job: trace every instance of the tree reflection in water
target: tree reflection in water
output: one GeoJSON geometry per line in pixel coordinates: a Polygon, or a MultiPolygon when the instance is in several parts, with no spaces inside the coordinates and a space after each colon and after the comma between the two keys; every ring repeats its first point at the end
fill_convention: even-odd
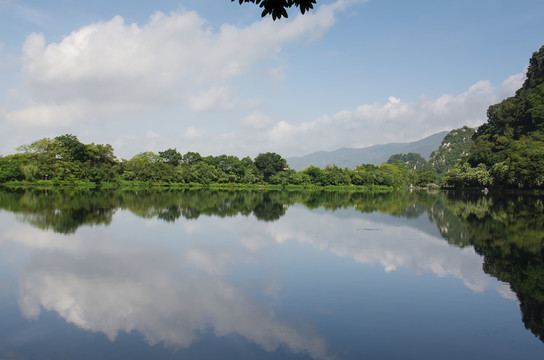
{"type": "Polygon", "coordinates": [[[509,284],[519,300],[524,325],[544,342],[544,201],[542,197],[516,194],[485,195],[465,192],[397,192],[381,194],[352,192],[314,191],[223,191],[201,190],[169,191],[41,191],[1,190],[0,195],[0,208],[17,214],[17,219],[42,229],[50,229],[59,233],[72,234],[81,226],[109,225],[115,212],[120,209],[127,210],[142,218],[155,218],[169,222],[175,222],[181,219],[196,219],[201,216],[254,216],[261,221],[274,221],[280,219],[291,205],[300,204],[310,209],[322,208],[331,211],[339,209],[352,208],[364,213],[379,212],[397,217],[416,218],[426,213],[431,221],[435,223],[445,241],[458,247],[472,246],[484,259],[483,269],[487,274],[509,284]]]}

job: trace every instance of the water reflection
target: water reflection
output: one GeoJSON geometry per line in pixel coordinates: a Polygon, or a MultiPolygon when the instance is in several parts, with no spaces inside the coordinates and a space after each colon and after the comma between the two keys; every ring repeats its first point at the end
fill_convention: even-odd
{"type": "Polygon", "coordinates": [[[221,271],[197,271],[199,266],[203,270],[210,270],[207,265],[215,260],[213,254],[207,254],[197,249],[188,251],[186,257],[179,258],[176,254],[136,244],[127,239],[89,238],[87,234],[61,238],[53,233],[37,233],[31,230],[10,232],[6,237],[7,241],[23,245],[29,257],[21,272],[19,280],[19,305],[25,317],[36,320],[43,309],[56,312],[67,321],[85,330],[105,333],[112,342],[121,331],[130,332],[137,329],[151,345],[161,342],[176,347],[188,347],[211,328],[215,336],[220,337],[232,334],[237,334],[269,351],[284,347],[294,354],[305,353],[315,359],[330,359],[325,340],[311,327],[297,328],[277,318],[274,314],[253,301],[240,289],[229,284],[224,278],[221,271]]]}
{"type": "Polygon", "coordinates": [[[87,330],[104,333],[113,341],[120,332],[140,331],[150,344],[163,343],[177,347],[190,347],[204,334],[212,331],[216,337],[237,334],[271,352],[281,348],[316,359],[336,357],[324,336],[312,323],[296,324],[275,313],[272,304],[281,298],[282,284],[271,277],[264,277],[258,296],[269,300],[264,303],[233,282],[229,274],[240,264],[257,264],[265,261],[267,251],[289,243],[301,244],[360,264],[379,265],[389,272],[405,267],[417,274],[429,273],[459,279],[472,291],[482,292],[491,285],[506,299],[519,299],[524,325],[542,340],[544,332],[544,227],[543,201],[540,197],[516,196],[496,197],[462,193],[412,193],[374,194],[319,192],[226,192],[200,191],[164,192],[4,192],[0,193],[0,208],[16,214],[17,219],[47,232],[23,226],[10,226],[4,215],[0,243],[2,256],[19,266],[19,307],[27,318],[37,318],[43,309],[56,312],[67,321],[87,330]],[[491,281],[487,273],[500,281],[491,281]]]}

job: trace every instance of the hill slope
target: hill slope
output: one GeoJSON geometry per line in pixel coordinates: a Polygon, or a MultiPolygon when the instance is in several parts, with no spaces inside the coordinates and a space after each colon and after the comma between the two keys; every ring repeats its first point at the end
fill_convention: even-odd
{"type": "Polygon", "coordinates": [[[362,164],[370,164],[379,165],[387,161],[391,155],[399,153],[418,153],[427,160],[431,153],[437,149],[448,132],[444,131],[414,142],[404,143],[394,143],[378,145],[362,148],[343,148],[333,151],[328,152],[322,151],[309,154],[305,156],[288,158],[286,160],[291,168],[299,171],[304,169],[311,165],[323,168],[327,165],[336,165],[342,168],[346,167],[352,169],[362,164]]]}
{"type": "Polygon", "coordinates": [[[490,106],[488,110],[488,122],[479,127],[473,139],[474,141],[466,162],[448,172],[448,183],[455,186],[485,186],[521,189],[544,189],[544,45],[539,51],[535,52],[530,60],[526,81],[513,97],[508,98],[497,104],[490,106]]]}
{"type": "Polygon", "coordinates": [[[475,129],[465,126],[461,128],[452,130],[444,139],[438,150],[434,151],[430,156],[429,165],[434,168],[437,173],[444,173],[452,169],[456,165],[458,164],[462,157],[468,153],[473,143],[472,137],[475,133],[475,129]]]}

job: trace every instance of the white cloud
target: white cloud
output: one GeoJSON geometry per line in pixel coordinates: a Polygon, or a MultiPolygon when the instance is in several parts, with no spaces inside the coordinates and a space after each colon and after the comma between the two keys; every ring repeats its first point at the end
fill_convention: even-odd
{"type": "Polygon", "coordinates": [[[502,99],[512,96],[514,96],[516,91],[521,88],[526,78],[527,69],[522,73],[512,75],[502,82],[499,97],[502,99]]]}
{"type": "MultiPolygon", "coordinates": [[[[423,95],[413,102],[405,102],[394,96],[390,96],[385,104],[363,104],[352,110],[343,110],[331,115],[326,115],[311,121],[306,121],[298,124],[283,120],[276,121],[261,112],[254,112],[245,117],[236,131],[229,136],[239,144],[239,153],[254,154],[265,151],[276,151],[285,156],[303,155],[317,150],[333,150],[343,147],[352,147],[356,148],[385,143],[414,141],[441,131],[467,126],[476,127],[486,121],[486,112],[488,107],[499,99],[489,81],[479,81],[463,93],[456,95],[447,94],[433,98],[423,95]],[[243,142],[237,141],[243,138],[243,142]]],[[[200,148],[204,148],[211,153],[224,153],[225,148],[220,148],[225,141],[219,141],[223,134],[207,134],[207,144],[195,142],[190,145],[200,148]]]]}
{"type": "Polygon", "coordinates": [[[160,135],[155,132],[154,132],[150,130],[146,134],[146,138],[151,139],[155,139],[160,137],[160,135]]]}
{"type": "Polygon", "coordinates": [[[283,66],[279,66],[277,67],[271,68],[266,71],[265,74],[269,79],[276,81],[281,81],[285,79],[286,77],[285,70],[283,66]]]}
{"type": "Polygon", "coordinates": [[[273,123],[273,120],[269,117],[258,111],[254,111],[245,117],[242,121],[241,126],[251,129],[265,129],[273,123]]]}
{"type": "Polygon", "coordinates": [[[200,139],[204,138],[206,135],[206,131],[202,129],[199,129],[195,127],[191,126],[189,126],[186,130],[184,134],[184,137],[189,140],[193,140],[200,139]]]}
{"type": "Polygon", "coordinates": [[[228,111],[233,110],[236,100],[227,87],[223,86],[215,86],[208,90],[203,92],[189,100],[191,110],[198,112],[205,112],[228,111]]]}
{"type": "MultiPolygon", "coordinates": [[[[285,77],[283,60],[277,56],[285,45],[319,37],[334,24],[336,14],[357,1],[339,1],[332,4],[323,5],[315,12],[276,23],[267,17],[244,27],[226,24],[220,27],[213,27],[195,12],[156,13],[144,24],[128,24],[119,16],[104,22],[93,23],[75,30],[57,42],[48,42],[44,34],[30,34],[24,43],[22,57],[22,75],[28,88],[18,90],[22,94],[31,94],[26,100],[20,95],[16,102],[7,100],[0,110],[2,125],[26,130],[17,134],[16,146],[42,136],[43,131],[55,134],[67,131],[77,134],[101,132],[91,129],[99,123],[119,119],[127,126],[117,126],[124,131],[129,128],[143,140],[148,126],[137,128],[151,115],[157,124],[154,129],[161,132],[161,148],[180,147],[179,139],[185,149],[211,154],[232,153],[245,156],[267,151],[275,151],[285,156],[303,155],[318,150],[332,150],[342,147],[362,147],[381,143],[413,141],[433,133],[466,125],[477,126],[485,121],[487,107],[502,98],[513,94],[523,80],[523,74],[512,75],[495,91],[488,81],[480,81],[462,94],[433,97],[422,96],[415,101],[406,102],[392,94],[384,103],[365,104],[301,122],[274,108],[270,114],[264,111],[274,97],[256,99],[253,105],[236,94],[236,86],[245,82],[236,80],[264,61],[268,70],[259,69],[259,75],[279,79],[285,77]],[[226,132],[219,133],[225,126],[212,127],[209,123],[196,125],[186,123],[198,119],[191,112],[231,112],[220,121],[233,121],[226,132]],[[179,123],[171,125],[174,110],[180,110],[179,123]],[[235,118],[237,111],[248,111],[248,116],[235,118]]],[[[143,151],[137,140],[130,146],[116,150],[128,154],[143,151]]],[[[3,144],[2,151],[9,152],[13,148],[3,144]]]]}
{"type": "Polygon", "coordinates": [[[280,52],[285,44],[319,36],[334,24],[335,13],[341,9],[345,2],[341,1],[335,4],[322,6],[315,12],[286,21],[276,22],[266,18],[244,27],[225,24],[218,29],[213,28],[195,12],[154,13],[146,25],[128,24],[119,15],[109,21],[90,24],[74,31],[58,42],[48,43],[44,35],[33,33],[27,37],[22,50],[22,75],[33,94],[31,106],[12,110],[11,120],[15,122],[40,123],[44,126],[64,125],[69,117],[73,123],[104,117],[112,118],[118,114],[185,103],[189,99],[189,108],[196,112],[232,110],[234,97],[225,83],[244,74],[259,62],[280,52]],[[74,112],[85,116],[72,117],[74,112]],[[201,94],[189,98],[195,92],[201,94]],[[65,115],[62,109],[68,109],[65,115]]]}
{"type": "Polygon", "coordinates": [[[7,121],[14,125],[18,126],[22,128],[27,128],[28,126],[45,128],[48,127],[65,127],[81,120],[84,118],[84,107],[77,103],[67,103],[63,104],[53,103],[35,103],[18,110],[6,112],[6,117],[7,121]]]}

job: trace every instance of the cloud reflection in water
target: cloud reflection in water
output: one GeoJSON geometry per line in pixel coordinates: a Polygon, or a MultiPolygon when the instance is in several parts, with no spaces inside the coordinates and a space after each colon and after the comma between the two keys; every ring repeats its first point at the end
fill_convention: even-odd
{"type": "MultiPolygon", "coordinates": [[[[68,236],[42,231],[18,224],[5,232],[0,241],[0,247],[18,245],[27,256],[19,275],[19,304],[24,316],[37,319],[42,309],[56,312],[67,321],[85,330],[104,333],[112,342],[121,331],[140,331],[150,344],[162,343],[176,347],[189,347],[203,334],[211,330],[217,337],[238,334],[269,352],[282,347],[293,353],[306,353],[316,359],[332,358],[326,340],[311,326],[295,327],[252,299],[240,288],[229,283],[226,276],[235,263],[257,263],[265,249],[294,241],[364,264],[380,264],[388,272],[404,266],[418,274],[425,273],[458,278],[473,291],[483,291],[489,284],[489,279],[482,269],[482,258],[470,247],[461,249],[450,245],[441,238],[407,225],[381,222],[376,214],[360,214],[345,216],[323,211],[311,211],[295,205],[279,221],[263,223],[251,217],[237,216],[223,219],[202,216],[196,221],[181,221],[167,231],[163,222],[143,220],[125,212],[118,212],[114,218],[129,222],[137,239],[114,235],[106,228],[100,231],[81,229],[76,235],[68,236]],[[181,239],[184,244],[173,250],[151,234],[181,239]],[[224,234],[225,244],[219,247],[212,242],[220,234],[224,234]]],[[[262,286],[263,295],[278,299],[282,285],[274,282],[262,286]]],[[[497,289],[504,298],[515,299],[515,294],[498,282],[497,289]]]]}

